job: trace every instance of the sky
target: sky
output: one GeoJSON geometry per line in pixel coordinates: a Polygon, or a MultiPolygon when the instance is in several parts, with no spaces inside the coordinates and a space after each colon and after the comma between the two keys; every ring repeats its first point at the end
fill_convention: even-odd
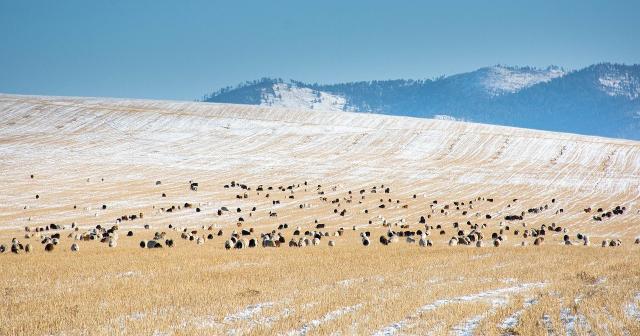
{"type": "Polygon", "coordinates": [[[375,0],[271,1],[172,1],[0,0],[0,93],[194,100],[219,88],[263,77],[274,77],[321,83],[400,78],[424,79],[470,71],[485,66],[498,64],[542,67],[557,65],[569,69],[578,69],[597,62],[640,63],[640,0],[601,1],[580,0],[498,1],[379,1],[375,0]]]}

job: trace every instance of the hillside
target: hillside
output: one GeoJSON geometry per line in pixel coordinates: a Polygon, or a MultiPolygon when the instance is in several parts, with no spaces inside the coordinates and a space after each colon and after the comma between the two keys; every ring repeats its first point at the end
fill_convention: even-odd
{"type": "MultiPolygon", "coordinates": [[[[257,183],[266,181],[299,179],[363,184],[384,181],[418,186],[437,192],[462,195],[470,191],[492,190],[497,194],[509,194],[521,189],[532,195],[538,192],[547,195],[559,192],[574,196],[637,199],[640,194],[640,146],[637,142],[451,121],[343,112],[334,112],[220,104],[133,100],[20,96],[2,95],[0,99],[0,112],[3,118],[0,128],[0,153],[3,157],[1,183],[9,188],[0,198],[0,203],[16,210],[33,195],[18,190],[16,183],[27,173],[50,176],[66,176],[65,180],[103,177],[118,181],[138,180],[170,175],[177,179],[247,180],[257,183]]],[[[0,215],[1,225],[11,225],[11,210],[0,215]]]]}
{"type": "Polygon", "coordinates": [[[321,85],[267,78],[243,84],[233,88],[229,87],[204,97],[204,101],[213,102],[248,104],[267,106],[340,111],[354,111],[429,118],[465,120],[493,124],[601,136],[640,140],[640,65],[623,65],[603,63],[570,72],[554,66],[543,69],[524,67],[495,66],[482,68],[476,71],[428,80],[392,80],[321,85]]]}
{"type": "Polygon", "coordinates": [[[5,303],[0,306],[0,335],[158,334],[273,335],[391,335],[640,334],[639,252],[640,142],[453,121],[337,111],[166,101],[0,95],[0,265],[0,288],[4,288],[5,303]]]}

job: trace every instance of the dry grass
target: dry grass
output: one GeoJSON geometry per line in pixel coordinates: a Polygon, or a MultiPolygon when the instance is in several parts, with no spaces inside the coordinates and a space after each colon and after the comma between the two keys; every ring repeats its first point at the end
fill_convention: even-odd
{"type": "Polygon", "coordinates": [[[538,248],[503,248],[437,247],[425,249],[403,243],[387,247],[376,245],[366,248],[359,246],[355,232],[348,232],[337,247],[290,248],[229,251],[222,249],[220,237],[202,246],[182,241],[174,249],[144,250],[137,247],[138,237],[147,233],[139,231],[134,238],[122,237],[118,248],[110,249],[99,243],[84,243],[80,253],[72,254],[64,245],[52,253],[37,251],[30,255],[2,255],[3,270],[0,280],[3,296],[0,322],[0,334],[147,334],[155,332],[174,334],[219,334],[239,329],[239,333],[270,334],[301,330],[307,325],[312,333],[368,334],[400,321],[405,321],[399,332],[423,334],[433,329],[439,335],[478,315],[484,315],[474,333],[492,335],[504,333],[498,326],[510,314],[522,308],[522,298],[536,298],[538,302],[525,309],[513,331],[520,334],[547,334],[541,316],[549,314],[554,332],[563,334],[568,325],[560,319],[563,309],[568,309],[571,315],[583,315],[586,323],[575,323],[576,333],[622,334],[624,329],[634,335],[640,332],[638,321],[625,315],[624,310],[640,287],[640,255],[637,247],[616,248],[545,246],[538,248]],[[459,298],[466,295],[472,298],[442,304],[421,314],[420,307],[445,299],[459,298]],[[331,313],[346,307],[357,309],[327,318],[331,313]],[[263,308],[242,313],[248,306],[266,304],[263,308]],[[498,294],[482,297],[481,293],[497,290],[498,294]],[[530,288],[518,286],[532,284],[530,288]]]}

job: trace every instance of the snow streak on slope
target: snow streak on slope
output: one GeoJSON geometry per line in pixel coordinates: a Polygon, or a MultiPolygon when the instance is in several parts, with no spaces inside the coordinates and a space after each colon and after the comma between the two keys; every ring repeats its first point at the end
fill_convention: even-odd
{"type": "Polygon", "coordinates": [[[621,96],[633,100],[637,99],[640,95],[640,79],[632,76],[628,73],[612,73],[601,76],[598,80],[601,86],[601,90],[610,96],[621,96]]]}
{"type": "Polygon", "coordinates": [[[515,68],[499,66],[490,67],[486,77],[483,81],[484,86],[490,95],[496,96],[508,93],[513,93],[542,82],[546,82],[565,75],[565,71],[556,67],[550,67],[546,69],[520,68],[515,68]]]}
{"type": "Polygon", "coordinates": [[[341,111],[348,110],[346,107],[346,99],[341,96],[331,94],[326,92],[318,91],[307,88],[302,88],[298,87],[294,84],[284,83],[273,83],[273,93],[262,90],[260,106],[268,106],[289,108],[298,109],[307,109],[333,111],[341,111]]]}

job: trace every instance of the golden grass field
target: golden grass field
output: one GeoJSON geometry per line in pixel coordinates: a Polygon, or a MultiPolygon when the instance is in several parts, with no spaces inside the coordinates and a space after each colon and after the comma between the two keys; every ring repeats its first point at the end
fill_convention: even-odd
{"type": "Polygon", "coordinates": [[[39,97],[2,95],[0,134],[0,243],[10,247],[12,237],[33,245],[32,253],[0,253],[0,335],[225,335],[264,334],[401,335],[640,335],[640,246],[633,243],[640,234],[640,144],[636,142],[465,123],[362,114],[287,110],[229,105],[102,99],[39,97]],[[278,224],[289,223],[289,229],[280,230],[288,243],[296,227],[314,231],[316,219],[329,234],[318,246],[236,249],[226,250],[223,245],[233,231],[254,228],[253,238],[277,229],[278,224]],[[384,246],[377,239],[388,231],[425,230],[418,218],[427,217],[433,248],[404,241],[384,246]],[[77,241],[73,237],[97,226],[112,227],[121,216],[142,213],[144,218],[120,222],[116,248],[97,241],[77,241]],[[468,232],[467,222],[482,225],[485,247],[447,245],[450,238],[456,236],[455,221],[468,232]],[[522,231],[554,223],[568,232],[547,233],[542,246],[533,246],[533,237],[523,238],[522,231]],[[174,248],[141,249],[138,242],[151,239],[157,231],[176,241],[174,248]],[[599,207],[607,211],[624,205],[624,213],[602,221],[592,220],[599,207]],[[61,232],[61,240],[52,252],[45,252],[41,237],[61,232]],[[205,238],[204,245],[180,238],[183,228],[205,238]],[[604,239],[621,239],[622,247],[599,247],[604,239]],[[491,234],[503,230],[501,247],[492,247],[491,234]],[[371,246],[362,246],[360,233],[371,232],[371,246]],[[576,234],[588,234],[592,245],[583,247],[576,234]],[[65,229],[34,232],[52,223],[60,224],[65,229]],[[233,181],[247,185],[251,190],[223,187],[233,181]],[[504,216],[524,213],[524,220],[506,221],[504,216]],[[563,234],[569,235],[574,246],[563,245],[563,234]],[[189,180],[200,183],[197,192],[189,189],[189,180]],[[527,213],[527,209],[548,206],[538,213],[527,213]],[[79,243],[79,252],[71,252],[71,243],[79,243]],[[343,236],[333,236],[339,228],[344,228],[343,236]],[[465,202],[457,210],[453,202],[465,202]],[[176,205],[174,212],[162,211],[176,205]]]}

